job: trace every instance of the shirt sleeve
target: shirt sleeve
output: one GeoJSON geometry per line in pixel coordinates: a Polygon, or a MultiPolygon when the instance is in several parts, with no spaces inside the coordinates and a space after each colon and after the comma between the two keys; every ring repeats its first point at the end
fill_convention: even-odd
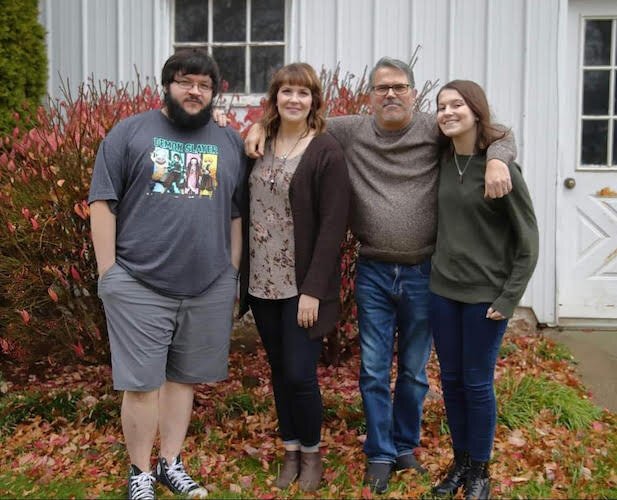
{"type": "Polygon", "coordinates": [[[96,157],[88,200],[89,205],[95,201],[108,201],[112,212],[116,213],[117,204],[121,201],[124,188],[124,164],[126,157],[126,138],[127,134],[124,126],[121,124],[115,127],[100,144],[96,157]]]}
{"type": "Polygon", "coordinates": [[[500,125],[496,125],[496,128],[505,132],[504,137],[493,142],[487,149],[487,160],[498,159],[509,165],[511,163],[516,159],[517,151],[513,130],[506,129],[506,127],[500,125]]]}
{"type": "Polygon", "coordinates": [[[512,270],[502,289],[502,292],[492,305],[493,309],[497,310],[506,317],[511,317],[522,296],[533,273],[538,259],[539,247],[539,236],[536,218],[528,189],[518,166],[512,163],[510,169],[513,185],[513,191],[503,198],[515,235],[515,246],[512,270]]]}

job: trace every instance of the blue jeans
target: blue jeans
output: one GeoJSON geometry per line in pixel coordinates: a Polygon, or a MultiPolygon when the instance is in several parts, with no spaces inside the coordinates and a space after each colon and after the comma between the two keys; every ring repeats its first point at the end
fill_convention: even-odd
{"type": "Polygon", "coordinates": [[[428,325],[428,309],[430,258],[417,265],[404,265],[372,260],[361,257],[358,261],[355,294],[358,310],[358,318],[361,348],[360,391],[362,395],[367,429],[367,438],[364,445],[364,451],[371,463],[395,463],[396,457],[411,453],[419,444],[420,430],[423,404],[428,388],[426,365],[430,354],[432,341],[428,325]],[[393,400],[390,388],[390,379],[396,330],[398,333],[398,371],[393,400]]]}
{"type": "Polygon", "coordinates": [[[495,321],[484,317],[491,303],[466,304],[431,293],[430,298],[430,317],[435,346],[440,366],[442,387],[447,417],[454,449],[468,452],[472,460],[484,462],[490,459],[496,424],[496,400],[494,390],[494,372],[501,342],[507,325],[507,320],[495,321]]]}

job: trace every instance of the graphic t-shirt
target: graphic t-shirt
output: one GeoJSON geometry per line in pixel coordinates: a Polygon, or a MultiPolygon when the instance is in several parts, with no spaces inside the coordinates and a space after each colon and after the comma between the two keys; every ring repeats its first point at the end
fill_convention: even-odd
{"type": "Polygon", "coordinates": [[[240,216],[241,191],[246,162],[241,139],[233,129],[220,127],[212,122],[197,130],[179,129],[157,109],[128,118],[114,127],[101,144],[97,155],[88,202],[107,200],[116,217],[116,262],[138,280],[162,294],[180,298],[200,295],[231,263],[230,234],[231,219],[240,216]]]}

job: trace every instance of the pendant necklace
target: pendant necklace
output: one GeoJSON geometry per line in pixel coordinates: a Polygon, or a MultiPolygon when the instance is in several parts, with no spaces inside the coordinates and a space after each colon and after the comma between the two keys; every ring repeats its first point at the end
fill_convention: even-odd
{"type": "Polygon", "coordinates": [[[461,171],[461,169],[458,160],[456,152],[455,151],[454,156],[455,166],[458,172],[459,176],[459,183],[462,184],[463,182],[463,176],[469,165],[471,160],[472,159],[474,155],[470,155],[465,164],[465,165],[461,171]]]}
{"type": "Polygon", "coordinates": [[[277,139],[276,136],[273,142],[272,153],[272,159],[269,171],[268,180],[270,187],[270,191],[273,191],[275,185],[276,179],[276,174],[280,171],[282,172],[285,166],[288,156],[293,152],[300,141],[305,135],[305,133],[301,133],[298,138],[291,148],[284,154],[279,158],[282,160],[281,164],[279,168],[275,170],[274,168],[274,164],[276,157],[276,143],[277,139]]]}

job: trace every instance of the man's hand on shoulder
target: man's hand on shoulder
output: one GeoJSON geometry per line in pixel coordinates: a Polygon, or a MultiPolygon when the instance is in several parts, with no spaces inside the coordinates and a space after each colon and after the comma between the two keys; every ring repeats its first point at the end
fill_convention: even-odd
{"type": "Polygon", "coordinates": [[[250,158],[256,159],[257,158],[263,157],[265,149],[265,139],[266,139],[264,130],[260,123],[254,123],[249,130],[245,142],[245,154],[250,158]]]}
{"type": "Polygon", "coordinates": [[[503,161],[496,159],[492,159],[487,162],[485,177],[485,189],[484,196],[491,199],[500,198],[508,194],[512,189],[512,184],[509,170],[507,165],[503,161]]]}

